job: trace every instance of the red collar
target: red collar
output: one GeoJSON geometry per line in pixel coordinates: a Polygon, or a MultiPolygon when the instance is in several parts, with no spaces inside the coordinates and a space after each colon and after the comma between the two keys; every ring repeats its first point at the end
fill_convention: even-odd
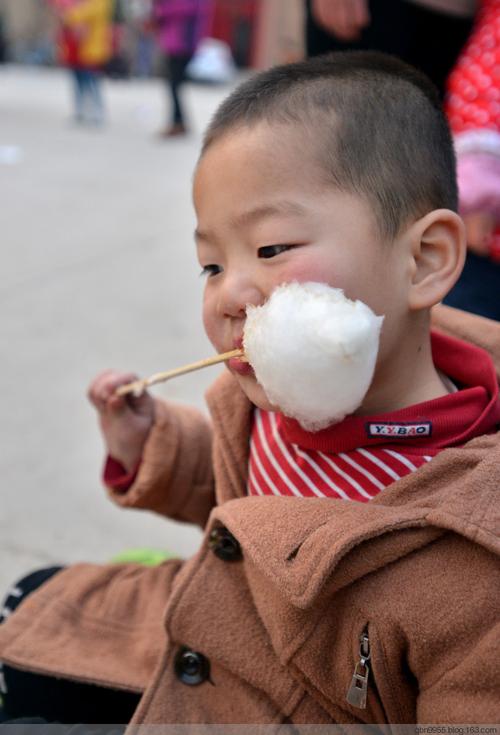
{"type": "Polygon", "coordinates": [[[315,433],[305,431],[296,420],[277,415],[283,434],[288,441],[301,447],[336,454],[361,447],[381,444],[401,450],[411,446],[416,453],[455,445],[460,445],[477,436],[493,431],[500,421],[500,408],[499,389],[494,365],[489,353],[471,344],[433,331],[432,336],[432,352],[435,365],[458,386],[458,392],[393,412],[361,417],[350,416],[339,423],[315,433]]]}

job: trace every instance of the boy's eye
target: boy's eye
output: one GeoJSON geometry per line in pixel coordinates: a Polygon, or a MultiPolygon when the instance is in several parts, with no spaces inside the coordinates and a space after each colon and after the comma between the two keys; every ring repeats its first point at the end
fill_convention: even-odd
{"type": "Polygon", "coordinates": [[[209,264],[205,266],[204,266],[200,274],[201,276],[205,276],[212,277],[222,272],[222,267],[218,265],[214,264],[209,264]]]}
{"type": "Polygon", "coordinates": [[[278,245],[263,246],[258,249],[258,258],[270,258],[274,257],[279,254],[293,248],[293,245],[287,244],[276,244],[278,245]]]}

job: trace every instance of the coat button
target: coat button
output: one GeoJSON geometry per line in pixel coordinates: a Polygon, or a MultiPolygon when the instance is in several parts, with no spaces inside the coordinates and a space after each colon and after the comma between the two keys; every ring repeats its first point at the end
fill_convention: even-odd
{"type": "Polygon", "coordinates": [[[209,546],[217,557],[225,561],[236,561],[242,559],[242,551],[239,543],[233,535],[223,526],[218,526],[211,531],[209,539],[209,546]]]}
{"type": "Polygon", "coordinates": [[[183,646],[176,655],[174,663],[174,667],[177,678],[186,685],[193,686],[199,685],[209,679],[210,673],[210,662],[203,654],[193,651],[183,646]]]}

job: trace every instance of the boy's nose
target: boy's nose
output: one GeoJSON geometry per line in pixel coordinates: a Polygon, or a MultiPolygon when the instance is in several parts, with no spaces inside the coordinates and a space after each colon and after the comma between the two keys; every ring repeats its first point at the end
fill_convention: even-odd
{"type": "Polygon", "coordinates": [[[246,313],[246,307],[250,304],[256,306],[263,303],[264,298],[259,288],[247,279],[228,278],[223,285],[219,301],[219,310],[222,315],[227,317],[238,318],[244,317],[246,313]]]}

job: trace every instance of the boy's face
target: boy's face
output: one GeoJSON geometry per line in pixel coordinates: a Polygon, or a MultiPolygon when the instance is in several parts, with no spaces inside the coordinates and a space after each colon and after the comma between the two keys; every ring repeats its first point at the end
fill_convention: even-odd
{"type": "MultiPolygon", "coordinates": [[[[240,346],[246,318],[245,306],[263,304],[278,285],[292,281],[318,281],[343,289],[348,298],[362,300],[377,314],[386,316],[382,335],[379,362],[394,349],[406,312],[407,262],[395,244],[382,242],[370,206],[363,198],[337,190],[323,181],[321,168],[314,160],[314,149],[303,133],[290,127],[272,128],[262,124],[251,129],[246,128],[232,132],[213,143],[199,163],[194,179],[194,201],[197,217],[196,239],[199,261],[206,274],[203,315],[206,333],[217,351],[224,352],[240,346]]],[[[269,410],[271,406],[248,364],[232,359],[228,365],[248,397],[258,407],[269,410]]]]}

